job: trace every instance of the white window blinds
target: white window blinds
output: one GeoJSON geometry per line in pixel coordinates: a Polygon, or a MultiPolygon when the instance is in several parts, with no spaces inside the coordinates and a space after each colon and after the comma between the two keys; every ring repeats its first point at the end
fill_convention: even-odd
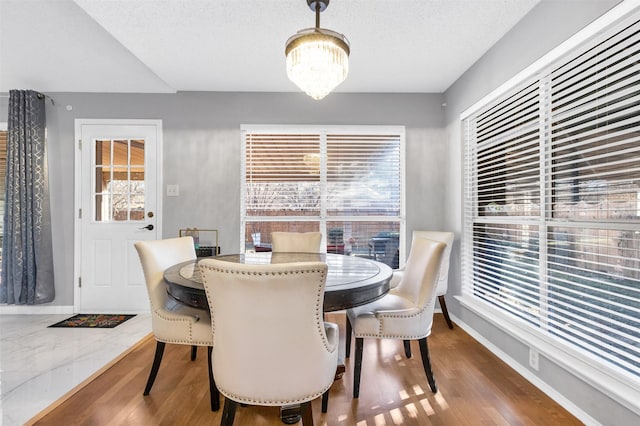
{"type": "Polygon", "coordinates": [[[551,338],[569,344],[614,369],[640,377],[640,31],[640,22],[628,22],[600,39],[581,48],[493,103],[464,120],[465,154],[465,215],[463,253],[463,291],[467,295],[528,322],[551,338]]]}
{"type": "Polygon", "coordinates": [[[285,126],[279,129],[271,126],[265,129],[251,127],[245,130],[242,201],[243,240],[247,249],[270,250],[270,234],[274,231],[289,231],[296,232],[321,231],[325,237],[327,251],[373,258],[397,267],[399,262],[400,233],[404,226],[403,198],[404,184],[403,161],[404,127],[386,127],[362,128],[349,126],[319,128],[313,127],[291,129],[285,126]]]}
{"type": "Polygon", "coordinates": [[[327,134],[327,214],[331,216],[400,216],[401,179],[400,174],[400,135],[392,135],[327,134]]]}
{"type": "Polygon", "coordinates": [[[247,216],[314,216],[318,217],[320,213],[320,136],[316,134],[273,134],[247,133],[245,148],[245,171],[246,196],[245,203],[247,216]]]}

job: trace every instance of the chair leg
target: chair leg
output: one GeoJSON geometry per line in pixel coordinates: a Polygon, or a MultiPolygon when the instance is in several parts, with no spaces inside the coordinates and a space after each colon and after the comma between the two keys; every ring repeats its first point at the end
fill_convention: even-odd
{"type": "Polygon", "coordinates": [[[362,362],[363,346],[363,338],[356,338],[356,346],[355,350],[356,352],[355,356],[354,373],[353,394],[353,398],[359,398],[359,392],[361,373],[362,362]]]}
{"type": "Polygon", "coordinates": [[[196,359],[197,351],[197,347],[196,345],[192,345],[191,350],[191,361],[194,361],[196,359]]]}
{"type": "Polygon", "coordinates": [[[208,374],[209,378],[210,398],[211,411],[218,411],[220,407],[219,394],[214,378],[212,368],[212,348],[210,345],[207,349],[208,359],[208,374]]]}
{"type": "Polygon", "coordinates": [[[427,337],[419,339],[419,343],[422,359],[423,365],[429,385],[433,393],[437,393],[437,389],[435,381],[430,362],[428,347],[427,342],[427,337]]]}
{"type": "Polygon", "coordinates": [[[449,315],[444,295],[442,295],[437,297],[446,322],[449,328],[453,330],[453,324],[449,316],[449,315]]]}
{"type": "Polygon", "coordinates": [[[322,413],[326,413],[328,409],[328,404],[329,392],[330,390],[328,389],[322,396],[322,413]]]}
{"type": "Polygon", "coordinates": [[[350,322],[348,315],[346,318],[346,323],[345,344],[345,358],[349,358],[350,356],[351,345],[352,335],[352,326],[350,322]]]}
{"type": "Polygon", "coordinates": [[[300,406],[302,418],[302,424],[306,426],[313,426],[313,417],[312,410],[311,401],[303,402],[300,406]]]}
{"type": "Polygon", "coordinates": [[[229,426],[233,425],[237,403],[229,398],[225,398],[225,402],[222,416],[220,424],[222,426],[229,426]]]}
{"type": "Polygon", "coordinates": [[[407,358],[411,358],[412,354],[411,351],[410,340],[404,340],[403,342],[405,354],[407,358]]]}
{"type": "Polygon", "coordinates": [[[143,395],[148,395],[153,385],[159,369],[165,347],[165,342],[157,341],[156,349],[153,363],[143,395]]]}

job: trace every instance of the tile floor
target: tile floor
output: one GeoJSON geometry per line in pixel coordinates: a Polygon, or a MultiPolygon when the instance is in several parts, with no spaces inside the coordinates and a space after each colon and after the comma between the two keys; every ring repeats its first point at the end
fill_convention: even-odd
{"type": "Polygon", "coordinates": [[[112,329],[88,329],[48,328],[47,327],[72,315],[0,315],[0,426],[20,426],[58,399],[151,332],[151,321],[150,314],[141,314],[112,329]]]}

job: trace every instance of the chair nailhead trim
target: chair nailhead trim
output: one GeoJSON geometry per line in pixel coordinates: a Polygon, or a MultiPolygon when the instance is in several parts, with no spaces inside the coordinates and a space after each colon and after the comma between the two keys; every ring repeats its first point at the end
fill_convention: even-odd
{"type": "Polygon", "coordinates": [[[235,401],[252,405],[262,405],[266,404],[275,405],[286,405],[306,402],[317,398],[324,394],[331,386],[333,384],[329,384],[323,391],[303,396],[299,398],[287,400],[260,400],[237,395],[231,392],[226,391],[223,387],[218,386],[218,390],[224,395],[235,401]]]}
{"type": "MultiPolygon", "coordinates": [[[[151,302],[151,308],[154,314],[159,318],[165,321],[179,323],[184,322],[188,327],[189,333],[188,340],[171,340],[173,341],[165,340],[160,340],[169,343],[173,343],[196,344],[198,343],[193,343],[193,336],[192,323],[189,319],[185,318],[177,318],[165,316],[162,311],[158,310],[151,302]]],[[[197,317],[193,317],[196,323],[201,319],[197,317]]]]}
{"type": "Polygon", "coordinates": [[[387,314],[376,316],[379,320],[379,330],[377,334],[370,334],[356,333],[354,329],[354,336],[358,338],[370,337],[373,338],[384,338],[407,339],[420,339],[428,336],[430,334],[422,335],[386,335],[382,333],[382,324],[384,319],[387,318],[406,319],[411,318],[422,315],[429,305],[435,298],[435,291],[434,296],[428,301],[422,309],[415,313],[409,315],[387,314]]]}
{"type": "MultiPolygon", "coordinates": [[[[237,274],[242,275],[281,275],[296,274],[321,273],[321,279],[317,284],[317,293],[315,311],[316,326],[323,339],[323,344],[328,352],[332,352],[327,339],[326,334],[322,332],[324,328],[324,321],[322,308],[323,296],[323,285],[326,273],[324,269],[314,269],[316,268],[302,270],[273,272],[253,272],[239,271],[232,268],[219,268],[206,265],[202,265],[202,268],[223,273],[237,274]]],[[[210,297],[209,292],[205,291],[209,306],[213,306],[212,301],[210,297]]],[[[215,335],[215,323],[212,314],[211,318],[213,335],[215,335]]],[[[206,291],[206,279],[203,273],[202,277],[203,283],[206,291]]]]}

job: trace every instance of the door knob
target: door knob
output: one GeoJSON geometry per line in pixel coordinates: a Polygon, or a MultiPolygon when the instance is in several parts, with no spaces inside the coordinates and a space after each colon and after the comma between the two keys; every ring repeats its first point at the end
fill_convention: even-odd
{"type": "Polygon", "coordinates": [[[154,229],[154,226],[151,224],[150,224],[146,226],[139,229],[145,229],[150,230],[150,231],[154,229]]]}

